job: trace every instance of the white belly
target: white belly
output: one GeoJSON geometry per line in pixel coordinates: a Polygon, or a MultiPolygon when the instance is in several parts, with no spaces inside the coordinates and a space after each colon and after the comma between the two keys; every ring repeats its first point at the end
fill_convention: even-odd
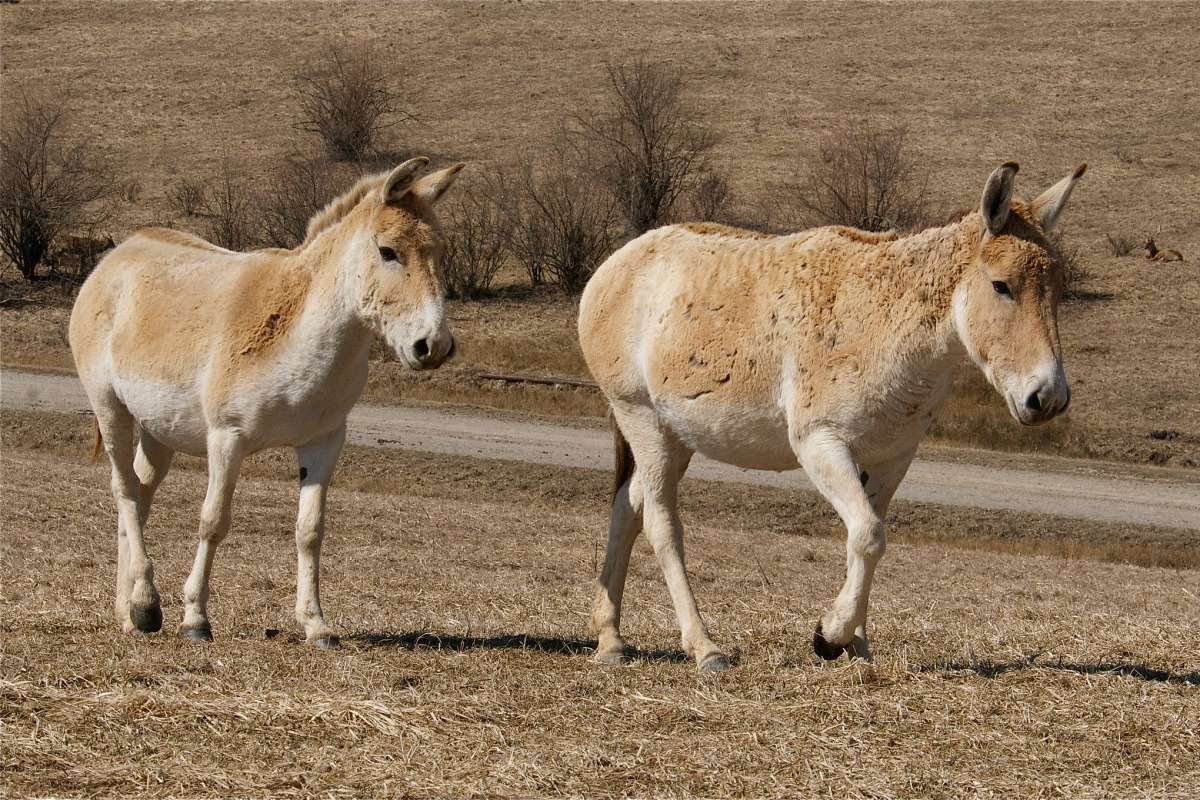
{"type": "Polygon", "coordinates": [[[781,408],[737,408],[720,403],[717,399],[707,397],[694,400],[678,398],[656,398],[655,408],[674,433],[691,449],[711,459],[743,468],[778,471],[797,469],[799,465],[789,441],[787,417],[781,408]]]}
{"type": "Polygon", "coordinates": [[[113,388],[133,417],[138,427],[169,448],[191,455],[202,456],[206,453],[207,427],[199,392],[195,386],[184,387],[138,378],[114,376],[113,388]]]}

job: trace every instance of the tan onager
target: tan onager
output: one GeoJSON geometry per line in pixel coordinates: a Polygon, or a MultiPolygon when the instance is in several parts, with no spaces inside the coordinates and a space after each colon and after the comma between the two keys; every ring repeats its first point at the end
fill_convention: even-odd
{"type": "Polygon", "coordinates": [[[663,570],[682,632],[682,645],[704,672],[728,669],[729,661],[708,635],[686,575],[676,490],[694,452],[747,469],[788,470],[801,467],[837,511],[847,528],[847,573],[841,592],[815,629],[814,647],[822,657],[870,657],[866,621],[871,578],[884,550],[886,509],[966,354],[980,367],[1021,424],[1036,425],[1064,412],[1070,400],[1057,329],[1057,306],[1063,287],[1063,268],[1046,234],[1052,229],[1085,165],[1028,204],[1011,198],[1017,164],[998,167],[986,181],[980,208],[953,224],[898,238],[827,227],[775,238],[711,225],[674,225],[651,231],[623,246],[598,269],[582,296],[578,329],[586,362],[612,407],[616,428],[617,476],[606,557],[593,614],[599,662],[622,661],[626,647],[619,630],[622,597],[632,545],[644,525],[663,570]]]}
{"type": "Polygon", "coordinates": [[[447,328],[439,266],[442,244],[432,207],[464,165],[458,164],[417,179],[428,159],[418,157],[380,175],[366,177],[311,219],[305,241],[294,250],[228,251],[191,235],[164,229],[141,229],[108,254],[82,286],[70,319],[69,338],[77,369],[95,414],[99,434],[112,466],[112,489],[118,511],[117,618],[126,632],[160,630],[163,615],[143,534],[153,498],[176,451],[208,458],[208,487],[200,517],[198,550],[183,592],[184,610],[180,633],[199,641],[213,638],[207,608],[210,575],[216,550],[230,528],[232,496],[243,458],[266,447],[295,447],[299,463],[300,499],[295,535],[298,557],[296,616],[312,645],[332,647],[339,641],[323,617],[319,596],[319,564],[328,484],[345,438],[347,416],[366,383],[371,339],[380,335],[408,368],[433,369],[453,353],[454,340],[447,328]]]}

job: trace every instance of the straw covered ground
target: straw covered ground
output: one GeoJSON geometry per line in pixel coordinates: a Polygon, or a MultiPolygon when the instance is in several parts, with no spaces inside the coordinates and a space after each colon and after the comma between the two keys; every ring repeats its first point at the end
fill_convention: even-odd
{"type": "Polygon", "coordinates": [[[0,621],[0,794],[7,796],[636,796],[1185,797],[1200,785],[1199,571],[1103,562],[1102,543],[1136,542],[1147,552],[1188,546],[1164,531],[1096,526],[1030,516],[898,505],[890,519],[894,533],[873,596],[874,665],[819,662],[808,645],[812,625],[842,576],[842,546],[835,518],[815,497],[691,482],[684,499],[692,581],[716,638],[737,654],[737,669],[715,679],[701,678],[679,652],[674,617],[653,556],[643,541],[635,551],[624,630],[641,654],[629,667],[605,668],[590,663],[587,617],[605,524],[607,474],[365,449],[347,451],[332,494],[323,584],[326,612],[345,635],[341,651],[319,652],[304,648],[291,617],[294,559],[290,532],[297,491],[284,453],[253,458],[238,491],[233,531],[217,558],[212,606],[216,642],[204,647],[176,639],[180,586],[190,563],[203,474],[196,461],[182,458],[160,493],[148,538],[164,600],[165,632],[149,637],[122,636],[111,618],[114,519],[105,468],[86,464],[86,418],[4,413],[0,621]]]}

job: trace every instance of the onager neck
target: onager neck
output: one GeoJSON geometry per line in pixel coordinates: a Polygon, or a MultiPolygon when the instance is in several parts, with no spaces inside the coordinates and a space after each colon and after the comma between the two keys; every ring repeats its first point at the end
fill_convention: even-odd
{"type": "Polygon", "coordinates": [[[357,297],[358,267],[368,257],[363,232],[366,228],[361,209],[357,209],[294,252],[295,268],[309,271],[312,278],[298,330],[298,345],[313,372],[335,377],[352,368],[365,369],[373,332],[363,320],[357,297]]]}
{"type": "Polygon", "coordinates": [[[965,351],[955,324],[955,296],[978,251],[982,232],[982,222],[978,214],[969,214],[963,220],[938,228],[929,229],[884,245],[881,268],[893,277],[892,284],[880,288],[901,299],[900,307],[892,311],[895,338],[893,355],[910,364],[951,361],[957,366],[957,360],[965,351]]]}

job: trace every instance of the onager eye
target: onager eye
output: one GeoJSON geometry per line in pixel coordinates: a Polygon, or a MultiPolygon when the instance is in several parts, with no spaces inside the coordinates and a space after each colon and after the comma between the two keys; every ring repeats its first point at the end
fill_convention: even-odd
{"type": "Polygon", "coordinates": [[[388,261],[397,261],[397,255],[395,250],[389,247],[379,247],[379,253],[383,260],[388,261]]]}
{"type": "Polygon", "coordinates": [[[1011,290],[1008,284],[1002,281],[993,281],[992,285],[997,294],[1004,296],[1012,297],[1011,290]]]}

